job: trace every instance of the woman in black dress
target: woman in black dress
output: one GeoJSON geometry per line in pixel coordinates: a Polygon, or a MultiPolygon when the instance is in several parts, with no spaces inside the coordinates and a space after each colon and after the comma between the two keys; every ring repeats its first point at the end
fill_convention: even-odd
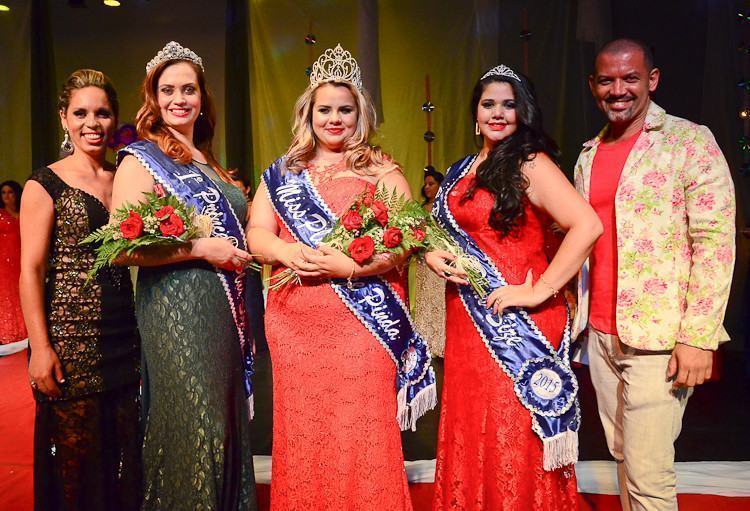
{"type": "Polygon", "coordinates": [[[85,281],[95,259],[94,247],[78,243],[90,233],[108,222],[114,169],[105,159],[107,142],[117,124],[118,103],[115,90],[107,77],[97,70],[77,70],[65,81],[59,100],[60,117],[65,136],[61,149],[68,156],[34,172],[26,185],[21,212],[21,300],[30,340],[29,378],[36,402],[34,454],[35,510],[134,510],[140,508],[141,480],[139,410],[139,340],[135,322],[132,286],[128,270],[120,267],[106,268],[90,281],[85,281]]]}

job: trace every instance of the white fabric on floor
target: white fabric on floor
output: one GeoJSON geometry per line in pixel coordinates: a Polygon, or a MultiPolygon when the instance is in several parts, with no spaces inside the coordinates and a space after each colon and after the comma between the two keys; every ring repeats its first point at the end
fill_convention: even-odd
{"type": "MultiPolygon", "coordinates": [[[[718,495],[732,497],[750,497],[750,461],[727,462],[713,461],[711,462],[680,462],[676,463],[678,493],[718,495]]],[[[618,491],[615,461],[581,461],[576,464],[576,473],[578,481],[578,489],[580,493],[617,495],[618,491]]],[[[428,460],[406,461],[405,467],[409,483],[434,483],[435,460],[428,460]]],[[[255,474],[257,484],[270,484],[271,476],[271,456],[254,456],[255,474]]]]}
{"type": "Polygon", "coordinates": [[[13,354],[22,351],[28,347],[28,338],[23,340],[12,343],[0,345],[0,356],[5,356],[13,354]]]}

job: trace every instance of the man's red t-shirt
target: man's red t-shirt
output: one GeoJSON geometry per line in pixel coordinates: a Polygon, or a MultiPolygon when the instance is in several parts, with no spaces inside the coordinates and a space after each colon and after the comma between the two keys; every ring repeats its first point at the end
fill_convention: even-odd
{"type": "Polygon", "coordinates": [[[620,177],[628,156],[641,131],[626,139],[612,144],[599,143],[592,165],[589,200],[591,205],[601,220],[603,227],[603,233],[594,246],[590,256],[590,291],[589,324],[603,333],[617,335],[616,317],[617,281],[617,238],[614,201],[620,177]]]}

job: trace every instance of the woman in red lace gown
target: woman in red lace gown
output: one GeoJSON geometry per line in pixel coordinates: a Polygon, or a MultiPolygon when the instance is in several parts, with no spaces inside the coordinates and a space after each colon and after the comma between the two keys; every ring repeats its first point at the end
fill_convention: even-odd
{"type": "Polygon", "coordinates": [[[22,190],[21,186],[15,181],[5,181],[0,186],[0,230],[0,261],[3,269],[0,273],[0,344],[8,344],[25,339],[27,334],[20,305],[19,285],[20,267],[20,231],[19,220],[20,202],[22,190]]]}
{"type": "MultiPolygon", "coordinates": [[[[506,307],[525,307],[553,347],[559,347],[565,329],[567,312],[563,297],[556,292],[575,275],[602,229],[595,214],[577,194],[556,164],[557,150],[554,142],[543,132],[540,112],[530,82],[504,66],[491,69],[475,86],[471,107],[483,145],[479,154],[460,163],[463,176],[449,189],[440,190],[448,194],[447,204],[456,222],[491,260],[510,285],[491,291],[486,305],[500,315],[506,307]],[[546,238],[553,220],[568,232],[553,260],[548,259],[546,238]]],[[[469,316],[454,285],[447,286],[446,349],[433,509],[536,511],[569,510],[577,509],[576,480],[572,464],[547,472],[543,467],[543,443],[532,429],[532,417],[516,395],[513,382],[494,359],[469,316]]],[[[464,285],[463,275],[447,264],[452,258],[447,252],[434,251],[427,254],[427,264],[437,273],[456,285],[464,285]]],[[[448,175],[442,186],[452,186],[448,175]]]]}
{"type": "MultiPolygon", "coordinates": [[[[265,322],[273,369],[273,436],[271,494],[272,511],[312,510],[407,511],[412,509],[402,454],[395,385],[396,366],[383,347],[335,293],[329,279],[383,274],[403,300],[405,273],[403,277],[393,268],[404,261],[399,257],[360,265],[339,251],[321,245],[316,250],[295,241],[274,210],[264,181],[255,195],[248,234],[251,250],[275,266],[275,272],[292,267],[301,278],[301,284],[289,283],[280,289],[269,291],[265,322]]],[[[313,73],[310,86],[297,102],[293,141],[285,157],[286,172],[307,171],[322,199],[338,218],[365,189],[381,184],[409,196],[409,188],[400,170],[385,154],[367,142],[376,125],[373,105],[358,87],[358,76],[317,82],[313,73]]]]}

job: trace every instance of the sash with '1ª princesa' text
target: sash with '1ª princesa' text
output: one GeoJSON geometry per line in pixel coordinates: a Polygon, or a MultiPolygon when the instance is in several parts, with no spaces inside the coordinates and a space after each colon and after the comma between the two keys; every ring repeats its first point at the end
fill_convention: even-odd
{"type": "MultiPolygon", "coordinates": [[[[118,163],[128,154],[135,156],[140,163],[167,192],[177,197],[189,206],[194,206],[198,214],[207,215],[212,219],[212,237],[227,238],[237,249],[248,250],[243,228],[227,199],[212,180],[196,166],[192,164],[185,165],[177,163],[162,152],[156,144],[150,141],[142,140],[121,149],[118,154],[118,163]]],[[[253,414],[253,392],[251,378],[253,374],[253,356],[244,303],[244,290],[245,276],[244,271],[229,271],[216,267],[215,271],[225,291],[237,330],[242,352],[244,367],[244,383],[251,418],[253,414]]]]}

